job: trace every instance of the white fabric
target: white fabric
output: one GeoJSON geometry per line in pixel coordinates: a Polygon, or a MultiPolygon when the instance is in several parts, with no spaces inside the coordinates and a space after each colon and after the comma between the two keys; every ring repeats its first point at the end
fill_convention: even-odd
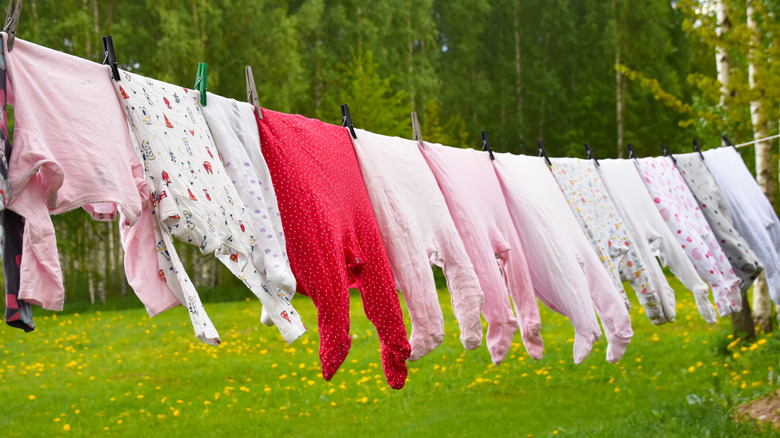
{"type": "Polygon", "coordinates": [[[712,174],[722,194],[728,203],[736,229],[743,236],[764,266],[770,295],[776,304],[780,304],[780,222],[774,209],[737,152],[731,147],[721,148],[704,151],[705,163],[712,174]]]}
{"type": "Polygon", "coordinates": [[[665,223],[649,194],[632,160],[621,160],[606,159],[600,160],[599,172],[613,202],[624,220],[631,241],[637,248],[642,257],[654,288],[658,291],[666,316],[670,321],[674,321],[676,300],[673,289],[669,286],[656,257],[693,293],[699,312],[707,322],[714,323],[717,319],[715,309],[708,299],[709,288],[698,275],[694,266],[665,223]]]}

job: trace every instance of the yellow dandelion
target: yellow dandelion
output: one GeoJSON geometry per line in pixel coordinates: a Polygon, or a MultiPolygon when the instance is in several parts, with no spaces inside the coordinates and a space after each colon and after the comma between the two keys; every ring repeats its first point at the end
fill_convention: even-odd
{"type": "Polygon", "coordinates": [[[137,399],[139,399],[139,400],[144,398],[144,395],[143,394],[139,394],[138,396],[137,394],[137,399]]]}
{"type": "Polygon", "coordinates": [[[36,396],[31,394],[28,397],[29,400],[35,400],[36,398],[36,396]]]}
{"type": "Polygon", "coordinates": [[[614,388],[614,392],[616,393],[620,392],[620,388],[619,387],[615,387],[617,388],[614,388]]]}
{"type": "Polygon", "coordinates": [[[688,368],[688,372],[692,372],[691,373],[695,371],[695,367],[693,366],[692,366],[688,368]]]}
{"type": "Polygon", "coordinates": [[[63,426],[63,430],[66,431],[66,432],[71,430],[71,426],[68,424],[64,424],[63,426]]]}
{"type": "Polygon", "coordinates": [[[175,417],[179,417],[180,416],[180,412],[179,410],[175,410],[174,409],[173,414],[175,417]]]}

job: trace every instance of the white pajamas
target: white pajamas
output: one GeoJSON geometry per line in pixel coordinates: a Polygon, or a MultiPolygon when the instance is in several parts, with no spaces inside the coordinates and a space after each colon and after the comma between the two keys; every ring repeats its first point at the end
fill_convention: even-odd
{"type": "Polygon", "coordinates": [[[724,147],[704,151],[705,161],[729,206],[736,230],[742,235],[763,264],[770,295],[775,304],[780,304],[780,222],[773,207],[742,160],[738,152],[730,147],[724,147]]]}
{"type": "Polygon", "coordinates": [[[481,346],[482,332],[480,313],[485,299],[474,269],[448,209],[447,204],[434,176],[420,151],[418,142],[395,137],[390,137],[356,129],[357,137],[353,143],[368,193],[395,278],[404,296],[412,320],[412,332],[410,340],[412,351],[409,361],[419,359],[441,343],[444,337],[444,322],[430,265],[434,264],[443,268],[452,298],[452,306],[461,330],[461,341],[468,350],[481,346]]]}
{"type": "Polygon", "coordinates": [[[621,160],[605,159],[600,161],[599,172],[612,200],[625,222],[632,243],[636,246],[650,277],[651,283],[658,292],[666,318],[670,321],[674,321],[676,300],[673,289],[669,286],[656,257],[693,293],[699,312],[707,322],[713,323],[718,319],[715,310],[708,299],[709,288],[698,275],[694,266],[665,223],[648,192],[632,160],[621,160]]]}
{"type": "Polygon", "coordinates": [[[219,343],[218,336],[180,262],[173,246],[171,236],[198,246],[202,253],[212,253],[259,298],[287,342],[291,342],[305,332],[299,316],[283,292],[269,283],[254,267],[251,258],[256,246],[253,223],[224,168],[200,108],[198,92],[122,71],[121,80],[113,84],[130,122],[143,158],[146,178],[152,191],[153,212],[156,216],[156,232],[158,239],[158,262],[168,284],[178,299],[188,308],[196,334],[204,342],[219,343]]]}

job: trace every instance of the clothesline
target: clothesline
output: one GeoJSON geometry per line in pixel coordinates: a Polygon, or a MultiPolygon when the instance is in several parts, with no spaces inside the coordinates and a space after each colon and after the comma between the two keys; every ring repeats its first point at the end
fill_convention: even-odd
{"type": "Polygon", "coordinates": [[[777,138],[780,138],[780,134],[776,135],[759,139],[753,141],[740,144],[734,146],[737,148],[748,146],[757,143],[777,138]]]}

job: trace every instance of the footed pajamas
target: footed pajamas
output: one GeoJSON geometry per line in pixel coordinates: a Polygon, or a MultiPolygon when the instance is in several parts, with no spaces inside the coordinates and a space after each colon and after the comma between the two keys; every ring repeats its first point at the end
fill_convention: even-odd
{"type": "Polygon", "coordinates": [[[712,288],[716,308],[721,316],[729,315],[733,311],[740,311],[742,305],[738,279],[700,210],[696,201],[670,157],[647,157],[635,161],[641,176],[655,204],[666,223],[704,280],[708,282],[712,288]]]}
{"type": "Polygon", "coordinates": [[[700,278],[693,264],[670,230],[666,225],[647,190],[634,163],[630,160],[605,159],[600,161],[598,171],[607,190],[616,208],[623,218],[630,240],[637,250],[649,275],[652,286],[658,292],[665,318],[670,322],[674,321],[676,314],[676,301],[674,291],[669,284],[659,262],[670,269],[673,274],[693,293],[699,312],[707,322],[713,323],[718,319],[714,308],[708,299],[709,287],[700,278]]]}
{"type": "Polygon", "coordinates": [[[365,184],[394,275],[404,296],[411,317],[412,331],[410,342],[412,349],[410,361],[421,358],[441,343],[444,337],[444,323],[433,274],[429,265],[435,264],[443,268],[452,298],[452,306],[461,330],[461,341],[468,350],[481,346],[482,332],[480,314],[484,300],[477,276],[434,176],[419,150],[420,144],[416,141],[376,134],[356,129],[357,137],[353,142],[365,184]]]}
{"type": "Polygon", "coordinates": [[[383,368],[388,384],[397,390],[404,386],[407,373],[406,361],[411,353],[394,279],[364,184],[348,129],[301,116],[285,114],[263,109],[261,119],[257,119],[263,153],[273,180],[286,237],[290,264],[298,284],[298,292],[308,295],[317,309],[320,334],[320,359],[324,379],[330,380],[344,361],[351,347],[349,312],[349,288],[359,288],[367,317],[375,325],[380,343],[383,368]]]}
{"type": "Polygon", "coordinates": [[[147,180],[151,189],[159,265],[167,283],[178,299],[187,306],[197,337],[206,343],[219,344],[219,338],[173,246],[172,236],[197,246],[202,253],[212,253],[260,299],[285,340],[290,343],[306,331],[284,292],[272,286],[255,268],[251,258],[256,246],[253,223],[224,168],[199,105],[199,93],[121,70],[121,81],[112,81],[116,92],[122,102],[142,156],[147,180]]]}
{"type": "Polygon", "coordinates": [[[580,225],[599,255],[602,263],[610,274],[617,289],[630,309],[630,303],[625,295],[621,280],[630,281],[640,303],[651,322],[657,325],[667,322],[658,293],[650,283],[649,275],[637,250],[630,242],[624,223],[603,184],[593,161],[568,158],[552,158],[553,173],[561,188],[580,225]]]}
{"type": "Polygon", "coordinates": [[[543,341],[540,333],[541,323],[525,252],[508,210],[488,154],[471,149],[461,149],[425,142],[422,152],[435,176],[475,270],[484,294],[483,314],[488,323],[487,342],[489,351],[494,364],[498,365],[504,360],[511,347],[512,339],[519,326],[525,347],[531,357],[538,360],[543,355],[543,341]],[[514,302],[517,320],[513,314],[507,291],[514,302]]]}
{"type": "Polygon", "coordinates": [[[771,297],[775,304],[780,304],[780,222],[773,207],[744,163],[738,152],[733,147],[722,147],[703,152],[705,165],[708,167],[729,207],[735,228],[745,239],[764,266],[767,284],[771,297]]]}
{"type": "MultiPolygon", "coordinates": [[[[0,205],[0,224],[3,228],[2,251],[4,280],[5,284],[5,320],[8,325],[29,332],[35,328],[32,316],[31,304],[18,298],[20,283],[20,269],[23,240],[24,219],[16,213],[5,208],[9,201],[10,189],[8,182],[8,165],[12,151],[12,146],[9,139],[6,107],[7,101],[8,87],[4,54],[0,52],[0,195],[2,203],[0,205]]],[[[0,50],[4,49],[0,43],[0,50]]]]}
{"type": "MultiPolygon", "coordinates": [[[[56,51],[16,38],[13,52],[5,52],[9,80],[12,87],[15,123],[14,146],[8,168],[12,194],[8,208],[25,218],[22,241],[23,255],[20,259],[20,282],[18,298],[51,310],[62,310],[65,295],[54,227],[50,216],[82,207],[96,220],[110,221],[121,213],[120,227],[124,244],[128,235],[153,235],[151,223],[141,218],[148,192],[140,164],[133,147],[124,114],[109,79],[109,67],[56,51]]],[[[126,253],[125,264],[128,280],[151,316],[178,304],[167,285],[156,274],[156,265],[150,270],[152,275],[136,276],[139,261],[132,250],[126,253]]],[[[138,246],[139,252],[154,256],[154,241],[150,245],[138,246]]]]}
{"type": "Polygon", "coordinates": [[[763,270],[761,263],[746,241],[735,228],[731,212],[713,177],[700,156],[696,152],[687,154],[675,155],[677,167],[695,198],[702,212],[736,274],[741,280],[740,289],[746,292],[763,270]]]}
{"type": "Polygon", "coordinates": [[[533,256],[528,259],[530,271],[537,297],[551,309],[568,317],[575,329],[573,348],[573,359],[577,365],[585,359],[602,333],[594,310],[594,306],[600,317],[608,343],[606,358],[609,362],[619,361],[633,335],[629,313],[612,280],[579,225],[549,168],[542,157],[517,156],[506,153],[494,153],[494,164],[509,210],[526,249],[533,256]]]}

